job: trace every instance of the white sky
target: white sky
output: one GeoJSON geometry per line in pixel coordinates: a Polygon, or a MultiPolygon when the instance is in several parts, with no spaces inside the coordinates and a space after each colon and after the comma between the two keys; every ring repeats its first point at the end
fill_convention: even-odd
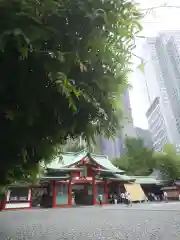
{"type": "MultiPolygon", "coordinates": [[[[161,8],[155,9],[148,15],[144,18],[142,22],[143,28],[143,32],[139,35],[147,37],[149,36],[153,36],[157,35],[159,31],[166,30],[175,30],[180,29],[180,4],[180,0],[136,0],[141,4],[141,8],[145,9],[164,5],[165,4],[168,6],[178,6],[179,8],[161,8]]],[[[135,126],[138,126],[142,128],[148,128],[147,120],[145,116],[145,113],[148,107],[148,101],[147,96],[145,90],[145,85],[143,77],[143,74],[136,66],[134,72],[129,78],[129,80],[132,86],[132,90],[130,92],[130,98],[132,110],[133,117],[135,126]]],[[[139,38],[136,42],[136,55],[141,56],[142,53],[141,48],[143,44],[144,40],[139,38]]],[[[135,66],[139,65],[140,61],[137,59],[135,59],[135,66]]]]}

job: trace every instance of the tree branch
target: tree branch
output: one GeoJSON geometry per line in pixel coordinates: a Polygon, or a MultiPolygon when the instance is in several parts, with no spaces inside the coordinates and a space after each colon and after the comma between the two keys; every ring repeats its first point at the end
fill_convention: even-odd
{"type": "Polygon", "coordinates": [[[166,5],[162,5],[160,6],[156,6],[144,9],[140,9],[143,11],[150,11],[155,9],[164,8],[175,8],[179,9],[180,7],[180,6],[172,6],[166,5]]]}

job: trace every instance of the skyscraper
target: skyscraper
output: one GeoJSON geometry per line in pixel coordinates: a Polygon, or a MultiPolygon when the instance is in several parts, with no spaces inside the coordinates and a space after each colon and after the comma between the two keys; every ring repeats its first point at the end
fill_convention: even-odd
{"type": "Polygon", "coordinates": [[[151,133],[151,137],[153,142],[153,149],[156,151],[162,151],[164,147],[164,145],[170,143],[170,137],[166,122],[163,116],[162,107],[161,109],[160,100],[157,96],[157,99],[156,97],[146,113],[147,119],[148,119],[149,129],[151,133]]]}
{"type": "Polygon", "coordinates": [[[142,139],[145,147],[150,149],[154,148],[153,147],[152,137],[150,131],[148,129],[144,129],[137,127],[135,129],[137,134],[137,138],[142,139]]]}
{"type": "Polygon", "coordinates": [[[122,121],[123,128],[119,130],[117,135],[115,139],[105,139],[104,137],[100,136],[98,139],[98,143],[100,146],[100,151],[101,153],[106,155],[111,159],[117,158],[125,153],[124,143],[125,141],[125,137],[127,136],[132,137],[136,137],[136,132],[133,123],[132,112],[130,104],[129,92],[128,89],[126,89],[123,96],[123,102],[122,100],[124,111],[124,117],[122,121]]]}
{"type": "Polygon", "coordinates": [[[180,32],[164,32],[155,38],[148,38],[146,44],[146,52],[148,49],[149,56],[147,63],[145,67],[145,80],[147,88],[147,92],[149,97],[150,105],[152,105],[155,98],[157,97],[159,98],[158,107],[166,124],[166,128],[168,139],[167,141],[175,145],[180,145],[180,80],[180,56],[179,52],[180,42],[180,32]]]}
{"type": "Polygon", "coordinates": [[[123,125],[122,134],[123,140],[126,136],[133,137],[137,137],[136,131],[134,127],[133,122],[132,111],[130,101],[129,93],[128,89],[126,89],[124,94],[123,101],[124,118],[124,121],[122,125],[123,125]]]}

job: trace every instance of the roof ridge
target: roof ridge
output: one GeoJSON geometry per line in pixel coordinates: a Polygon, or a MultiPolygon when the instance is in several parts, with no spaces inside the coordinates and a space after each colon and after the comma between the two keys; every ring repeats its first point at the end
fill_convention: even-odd
{"type": "Polygon", "coordinates": [[[78,152],[66,152],[62,154],[65,155],[72,155],[72,156],[76,155],[76,156],[82,153],[86,152],[88,155],[88,153],[92,156],[99,157],[103,157],[109,160],[108,156],[103,154],[99,154],[91,153],[85,149],[82,150],[78,152]]]}
{"type": "Polygon", "coordinates": [[[135,176],[135,175],[132,177],[139,178],[150,178],[155,179],[155,177],[153,176],[135,176]]]}
{"type": "Polygon", "coordinates": [[[85,150],[85,149],[78,152],[64,152],[63,155],[79,155],[81,153],[87,151],[85,150]]]}
{"type": "Polygon", "coordinates": [[[62,153],[62,155],[72,155],[76,153],[74,152],[66,152],[62,153]]]}
{"type": "Polygon", "coordinates": [[[89,154],[92,156],[97,156],[98,157],[99,156],[104,157],[109,160],[107,155],[101,154],[89,154]]]}

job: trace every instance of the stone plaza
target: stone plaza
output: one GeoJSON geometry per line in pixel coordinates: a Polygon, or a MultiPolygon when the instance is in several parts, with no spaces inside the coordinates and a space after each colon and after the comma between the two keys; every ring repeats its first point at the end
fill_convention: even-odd
{"type": "Polygon", "coordinates": [[[50,209],[38,209],[15,211],[8,211],[0,212],[0,240],[7,240],[58,240],[116,240],[180,240],[180,203],[176,202],[170,203],[153,203],[135,204],[131,207],[116,205],[111,205],[84,207],[50,209]]]}

